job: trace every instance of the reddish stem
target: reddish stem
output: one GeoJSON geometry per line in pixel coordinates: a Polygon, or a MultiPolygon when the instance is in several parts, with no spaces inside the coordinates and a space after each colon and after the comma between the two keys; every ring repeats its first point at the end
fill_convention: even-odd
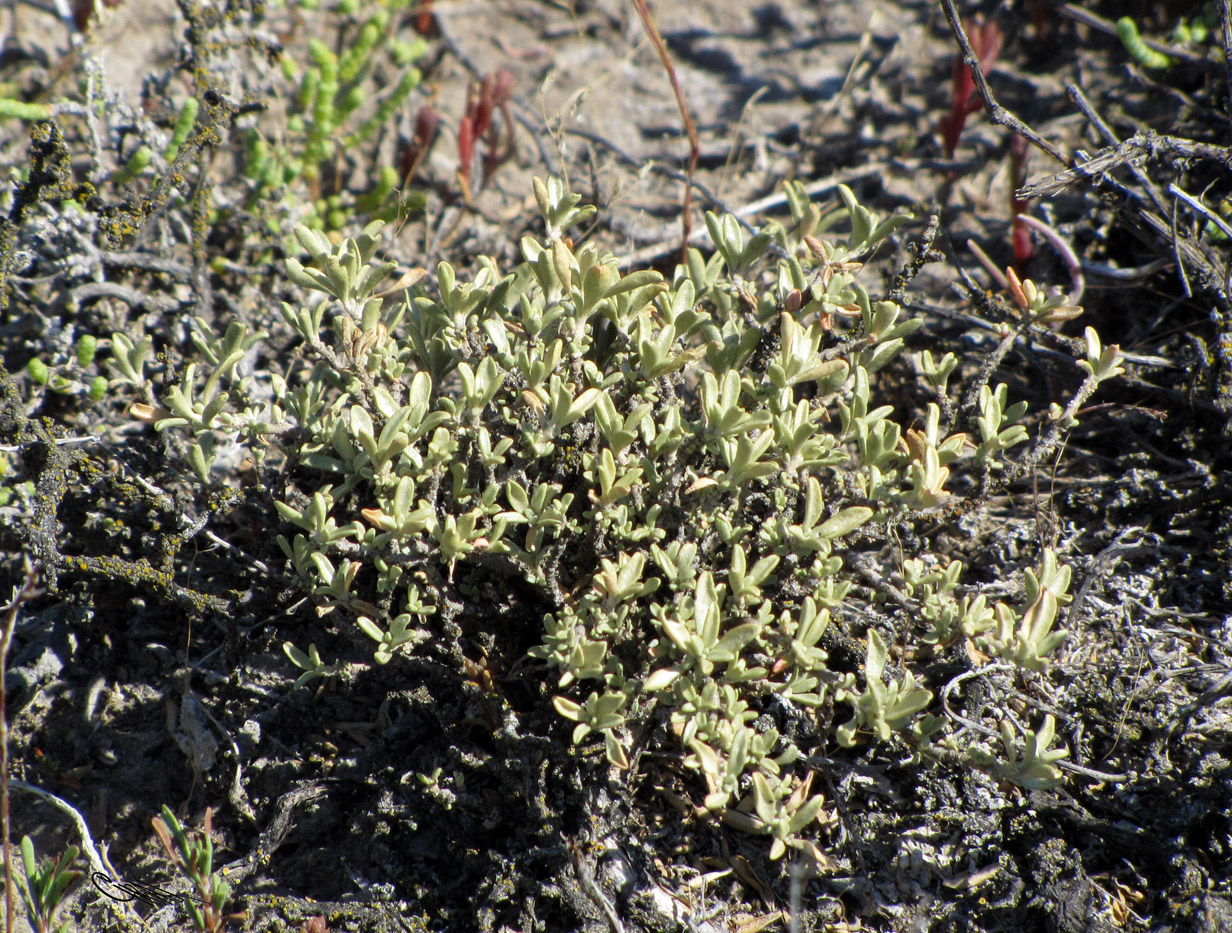
{"type": "MultiPolygon", "coordinates": [[[[946,158],[952,158],[965,125],[966,117],[982,108],[980,100],[973,96],[975,88],[974,78],[969,68],[964,66],[961,51],[953,58],[951,78],[951,110],[939,123],[946,158]]],[[[979,16],[973,21],[964,21],[963,26],[983,71],[987,72],[996,60],[1002,48],[1003,36],[999,26],[993,21],[984,22],[979,16]]]]}
{"type": "Polygon", "coordinates": [[[1021,272],[1034,253],[1034,245],[1030,230],[1020,219],[1026,212],[1029,206],[1029,201],[1017,197],[1016,193],[1026,182],[1029,151],[1029,143],[1024,137],[1016,133],[1011,140],[1009,151],[1011,192],[1010,197],[1010,209],[1012,221],[1011,240],[1016,268],[1021,272]]]}

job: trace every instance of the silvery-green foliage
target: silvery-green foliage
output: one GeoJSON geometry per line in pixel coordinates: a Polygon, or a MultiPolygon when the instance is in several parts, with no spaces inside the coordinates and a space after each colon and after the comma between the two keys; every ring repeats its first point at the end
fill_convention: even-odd
{"type": "Polygon", "coordinates": [[[284,653],[296,667],[304,671],[293,684],[293,688],[298,687],[315,679],[327,677],[336,673],[336,667],[325,663],[320,656],[315,644],[310,644],[308,652],[303,652],[287,640],[282,646],[284,653]]]}
{"type": "Polygon", "coordinates": [[[143,386],[146,380],[144,368],[153,356],[153,336],[147,335],[135,343],[125,333],[117,332],[112,335],[112,358],[106,362],[108,366],[116,375],[112,383],[128,383],[138,386],[143,386]]]}
{"type": "Polygon", "coordinates": [[[908,669],[901,680],[887,682],[883,677],[888,657],[888,648],[876,629],[870,629],[868,635],[867,659],[864,667],[865,687],[862,691],[851,688],[839,691],[837,699],[849,701],[853,707],[853,719],[837,728],[836,737],[841,745],[850,746],[855,745],[857,732],[870,731],[879,741],[888,741],[892,731],[901,731],[909,724],[914,716],[926,708],[933,698],[931,692],[917,685],[914,674],[908,669]]]}
{"type": "Polygon", "coordinates": [[[1018,739],[1015,727],[1007,718],[1000,721],[997,737],[1000,741],[1000,749],[976,747],[969,751],[970,761],[1001,779],[1030,790],[1048,789],[1063,784],[1063,775],[1055,763],[1067,757],[1069,750],[1050,748],[1055,737],[1055,718],[1050,713],[1044,717],[1042,726],[1036,731],[1024,729],[1022,739],[1018,739]]]}
{"type": "MultiPolygon", "coordinates": [[[[521,240],[522,262],[507,272],[485,259],[469,282],[441,262],[433,289],[420,281],[397,302],[376,296],[394,264],[379,262],[380,224],[337,246],[313,230],[295,231],[305,258],[288,260],[288,276],[314,299],[281,311],[301,346],[261,395],[237,364],[264,338],[234,323],[220,338],[198,328],[199,358],[165,396],[162,426],[189,433],[194,471],[209,482],[211,452],[223,441],[279,450],[304,476],[276,507],[288,526],[277,542],[321,613],[340,612],[376,644],[375,661],[386,664],[435,636],[438,607],[463,599],[462,580],[483,576],[519,580],[539,596],[542,631],[520,675],[548,674],[556,713],[572,723],[575,743],[597,733],[613,766],[631,767],[631,723],[666,722],[667,730],[644,740],[681,751],[704,791],[701,805],[737,827],[771,837],[773,858],[792,848],[821,859],[810,837],[830,819],[796,748],[775,730],[754,726],[766,704],[786,704],[844,746],[903,740],[924,756],[934,741],[1011,781],[1038,787],[1058,779],[1051,721],[1021,740],[1003,729],[1000,753],[978,743],[966,750],[936,715],[935,688],[909,667],[919,648],[962,641],[1028,676],[1041,675],[1066,636],[1054,626],[1070,577],[1049,550],[1015,606],[963,585],[961,563],[913,553],[900,565],[906,645],[869,627],[862,670],[834,669],[823,644],[837,617],[887,618],[852,569],[855,541],[880,542],[889,524],[947,504],[956,474],[973,480],[1014,466],[1009,453],[1030,440],[1025,402],[1011,402],[1006,386],[977,385],[969,433],[953,429],[950,382],[963,371],[954,353],[924,351],[915,366],[937,401],[915,416],[878,400],[877,381],[922,323],[893,302],[873,299],[857,279],[862,263],[907,217],[878,220],[841,187],[847,236],[835,242],[798,184],[787,187],[792,220],[746,237],[732,218],[706,217],[717,250],[709,258],[693,248],[668,280],[649,270],[621,275],[616,258],[593,243],[574,245],[563,235],[590,214],[557,178],[534,184],[548,236],[521,240]]],[[[1084,393],[1119,370],[1119,354],[1087,331],[1084,393]]],[[[123,345],[116,364],[123,378],[140,381],[143,352],[123,345]]],[[[287,649],[294,664],[309,675],[327,672],[319,658],[287,649]]]]}

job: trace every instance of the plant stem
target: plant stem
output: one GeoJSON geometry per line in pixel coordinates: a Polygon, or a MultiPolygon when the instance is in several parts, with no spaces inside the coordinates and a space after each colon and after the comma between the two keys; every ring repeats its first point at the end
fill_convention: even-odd
{"type": "Polygon", "coordinates": [[[21,604],[34,598],[41,593],[37,586],[38,572],[27,557],[24,562],[25,582],[15,591],[12,601],[6,608],[2,631],[0,635],[0,834],[2,838],[5,884],[5,930],[13,930],[13,880],[10,835],[9,764],[5,679],[7,667],[7,657],[21,604]]]}

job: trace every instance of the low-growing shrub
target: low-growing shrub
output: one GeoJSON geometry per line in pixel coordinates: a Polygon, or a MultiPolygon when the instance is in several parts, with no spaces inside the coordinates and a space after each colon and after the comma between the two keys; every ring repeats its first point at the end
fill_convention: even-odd
{"type": "MultiPolygon", "coordinates": [[[[890,560],[869,564],[899,530],[927,518],[937,526],[975,508],[1052,449],[1099,382],[1119,372],[1120,355],[1087,329],[1081,381],[1067,404],[1033,416],[990,378],[1014,343],[1076,315],[1062,300],[1014,277],[1003,334],[977,368],[941,348],[904,352],[924,322],[893,301],[874,299],[856,278],[865,259],[910,217],[876,218],[842,188],[848,233],[836,241],[799,187],[790,187],[791,219],[746,238],[733,218],[707,216],[714,254],[691,250],[669,279],[649,270],[621,274],[615,257],[592,243],[575,246],[565,232],[593,213],[556,178],[534,185],[547,236],[521,240],[523,263],[505,272],[488,259],[469,282],[441,262],[430,290],[424,269],[401,301],[378,295],[395,263],[378,261],[379,223],[338,245],[303,226],[295,230],[304,260],[288,259],[287,273],[312,299],[281,313],[301,342],[293,355],[242,368],[268,337],[234,322],[220,336],[198,321],[198,357],[146,416],[187,438],[187,461],[204,484],[227,480],[213,464],[224,445],[243,444],[287,525],[277,542],[321,613],[350,620],[383,665],[444,639],[462,666],[458,614],[494,580],[525,595],[541,626],[533,633],[490,632],[497,645],[523,645],[517,677],[537,677],[578,744],[598,737],[612,766],[635,770],[643,750],[675,750],[696,774],[695,812],[771,838],[772,859],[793,847],[824,863],[816,837],[830,817],[813,785],[811,760],[782,729],[851,747],[872,741],[903,743],[914,757],[959,761],[1026,788],[1060,783],[1053,718],[1014,702],[984,704],[981,721],[946,717],[923,664],[950,646],[998,664],[1017,681],[1041,678],[1066,634],[1055,627],[1071,575],[1046,548],[1011,602],[963,583],[963,566],[918,533],[895,574],[877,579],[890,560]],[[912,373],[931,402],[898,418],[881,396],[912,373]],[[832,647],[855,645],[864,638],[855,659],[831,659],[832,647]]],[[[308,673],[331,674],[317,652],[286,648],[308,673]]]]}

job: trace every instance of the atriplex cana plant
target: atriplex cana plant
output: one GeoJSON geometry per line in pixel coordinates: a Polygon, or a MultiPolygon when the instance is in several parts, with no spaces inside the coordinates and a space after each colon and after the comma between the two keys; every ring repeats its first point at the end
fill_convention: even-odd
{"type": "MultiPolygon", "coordinates": [[[[378,294],[394,263],[377,261],[379,227],[336,245],[318,231],[295,230],[305,260],[288,260],[288,277],[315,299],[282,311],[305,362],[270,375],[272,399],[236,367],[265,337],[233,322],[224,335],[197,334],[205,353],[164,396],[160,426],[187,436],[186,460],[204,483],[213,483],[217,436],[245,443],[285,525],[277,543],[320,613],[348,617],[382,664],[438,648],[468,596],[483,582],[520,581],[543,625],[524,675],[550,677],[551,704],[579,744],[596,735],[615,768],[634,768],[633,737],[682,752],[702,798],[698,812],[770,838],[773,858],[793,848],[822,863],[813,835],[831,822],[800,750],[757,710],[787,709],[842,746],[901,741],[920,759],[948,754],[1011,781],[1060,782],[1047,724],[1020,745],[984,705],[975,715],[991,720],[976,734],[943,715],[911,647],[963,644],[1005,666],[1005,684],[1044,677],[1066,634],[1055,629],[1070,577],[1047,548],[1025,577],[1023,598],[999,600],[961,584],[963,565],[924,544],[892,575],[902,594],[901,613],[890,613],[859,585],[851,564],[877,553],[896,524],[943,519],[964,488],[972,509],[1056,445],[1098,383],[1120,373],[1120,354],[1087,328],[1083,357],[1069,367],[1084,378],[1067,405],[1043,420],[991,378],[1018,335],[1056,336],[1050,328],[1081,312],[1028,281],[1012,280],[1018,316],[975,368],[941,346],[910,357],[932,402],[901,420],[877,398],[878,374],[905,355],[905,341],[925,324],[895,302],[873,298],[856,278],[867,258],[910,217],[878,218],[842,187],[846,234],[833,236],[799,185],[787,186],[791,217],[746,238],[733,217],[706,216],[715,253],[692,251],[667,279],[648,269],[621,275],[616,258],[592,243],[574,245],[564,234],[593,213],[556,178],[534,183],[547,237],[522,239],[522,262],[507,272],[488,259],[470,282],[442,261],[432,290],[422,283],[388,306],[378,294]],[[823,645],[827,631],[856,604],[866,620],[863,671],[834,665],[823,645]],[[285,456],[300,466],[293,484],[277,465],[285,456]],[[967,382],[961,403],[952,397],[951,377],[967,382]]],[[[327,672],[319,656],[286,649],[304,677],[327,672]]],[[[477,664],[455,643],[461,678],[477,664]]],[[[513,669],[522,656],[498,658],[497,670],[513,669]]],[[[491,628],[496,651],[509,633],[491,628]]]]}

